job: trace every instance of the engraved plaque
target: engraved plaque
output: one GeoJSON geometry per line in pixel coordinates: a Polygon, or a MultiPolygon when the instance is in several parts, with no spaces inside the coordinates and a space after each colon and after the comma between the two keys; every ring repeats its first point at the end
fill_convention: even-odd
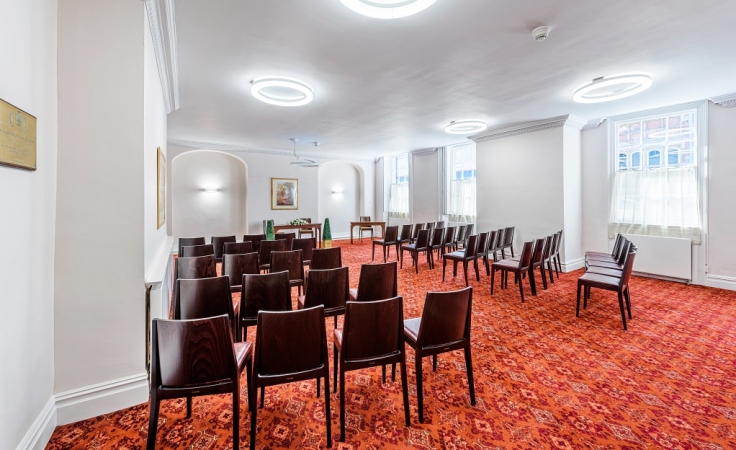
{"type": "Polygon", "coordinates": [[[36,170],[37,148],[36,144],[37,124],[37,118],[18,108],[0,99],[0,164],[31,170],[36,170]]]}

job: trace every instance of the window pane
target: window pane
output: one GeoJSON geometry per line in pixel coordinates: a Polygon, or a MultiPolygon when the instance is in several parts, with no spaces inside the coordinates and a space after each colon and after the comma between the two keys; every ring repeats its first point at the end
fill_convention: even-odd
{"type": "Polygon", "coordinates": [[[619,156],[619,170],[626,170],[627,168],[627,155],[624,153],[620,153],[619,156]]]}
{"type": "Polygon", "coordinates": [[[621,147],[633,146],[641,144],[641,122],[639,121],[621,124],[619,125],[618,136],[618,145],[621,147]]]}
{"type": "Polygon", "coordinates": [[[661,165],[661,151],[657,150],[652,150],[648,152],[648,166],[649,168],[653,168],[660,167],[661,165]]]}
{"type": "Polygon", "coordinates": [[[631,154],[631,166],[633,169],[637,169],[641,168],[641,153],[639,152],[635,152],[631,154]]]}
{"type": "Polygon", "coordinates": [[[672,147],[671,146],[668,150],[668,158],[667,165],[670,166],[675,166],[679,165],[679,152],[678,148],[672,147]]]}
{"type": "Polygon", "coordinates": [[[645,127],[645,134],[643,143],[647,144],[663,142],[665,140],[666,130],[666,122],[665,118],[660,118],[656,119],[652,119],[644,121],[645,127]]]}

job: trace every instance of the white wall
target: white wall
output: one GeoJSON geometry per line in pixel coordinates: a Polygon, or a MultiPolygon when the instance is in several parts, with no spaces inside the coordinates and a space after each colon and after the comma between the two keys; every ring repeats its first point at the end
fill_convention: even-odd
{"type": "Polygon", "coordinates": [[[175,237],[189,237],[204,236],[209,243],[211,236],[221,236],[236,235],[240,241],[246,232],[247,173],[246,167],[242,160],[229,154],[215,151],[191,151],[173,158],[171,166],[172,206],[172,229],[175,237]],[[217,188],[218,192],[210,193],[201,191],[207,187],[217,188]]]}
{"type": "Polygon", "coordinates": [[[318,220],[323,223],[325,218],[329,218],[332,238],[337,238],[349,236],[349,222],[358,220],[360,213],[360,175],[357,169],[349,163],[338,161],[331,161],[320,166],[318,172],[318,197],[319,211],[318,220]],[[342,190],[343,194],[332,194],[336,190],[342,190]]]}
{"type": "Polygon", "coordinates": [[[60,3],[58,18],[58,91],[59,121],[54,310],[55,338],[55,394],[68,401],[58,411],[60,423],[81,419],[145,401],[147,397],[145,366],[144,233],[141,226],[144,222],[144,54],[145,38],[143,2],[100,2],[96,0],[68,0],[60,3]],[[80,392],[98,384],[103,390],[83,405],[78,404],[80,392]],[[104,392],[111,396],[98,397],[104,392]]]}
{"type": "Polygon", "coordinates": [[[579,128],[567,124],[562,128],[563,134],[562,152],[563,164],[563,195],[564,213],[563,240],[560,252],[567,266],[582,266],[584,262],[584,256],[582,244],[583,221],[582,190],[581,132],[579,128]]]}
{"type": "Polygon", "coordinates": [[[146,275],[150,272],[160,251],[167,251],[163,248],[167,237],[165,225],[158,229],[157,218],[157,148],[161,148],[162,152],[166,155],[167,138],[167,116],[162,91],[147,14],[143,14],[144,18],[144,107],[143,114],[144,136],[144,220],[143,224],[144,234],[144,266],[146,275]]]}
{"type": "Polygon", "coordinates": [[[3,68],[0,72],[0,98],[35,116],[37,120],[37,172],[0,166],[0,234],[3,238],[0,242],[0,297],[0,391],[0,449],[10,449],[31,444],[34,439],[44,446],[55,424],[55,418],[46,429],[31,429],[34,424],[43,426],[42,412],[52,413],[54,353],[53,333],[54,287],[53,274],[55,194],[57,157],[57,90],[56,85],[57,55],[57,2],[44,0],[28,0],[20,2],[3,2],[0,17],[0,41],[8,43],[3,50],[3,68]]]}
{"type": "Polygon", "coordinates": [[[604,252],[612,250],[608,236],[609,196],[609,188],[611,181],[609,173],[608,142],[608,124],[605,122],[596,128],[585,130],[581,133],[582,151],[582,203],[583,209],[582,244],[584,251],[595,251],[604,252]]]}
{"type": "Polygon", "coordinates": [[[419,152],[410,154],[411,162],[410,168],[411,196],[410,204],[411,210],[411,219],[413,223],[420,223],[435,222],[439,220],[441,215],[440,206],[440,201],[442,193],[440,182],[440,165],[441,152],[436,150],[427,152],[419,152]]]}

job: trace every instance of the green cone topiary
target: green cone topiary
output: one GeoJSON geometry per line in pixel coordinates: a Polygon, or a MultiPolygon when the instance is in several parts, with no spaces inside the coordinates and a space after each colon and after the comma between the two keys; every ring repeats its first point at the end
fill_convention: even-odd
{"type": "Polygon", "coordinates": [[[324,221],[323,233],[322,240],[322,248],[331,248],[331,234],[330,223],[328,218],[327,217],[324,221]]]}
{"type": "Polygon", "coordinates": [[[266,240],[271,241],[275,240],[275,235],[273,225],[273,221],[268,219],[267,224],[266,233],[266,240]]]}

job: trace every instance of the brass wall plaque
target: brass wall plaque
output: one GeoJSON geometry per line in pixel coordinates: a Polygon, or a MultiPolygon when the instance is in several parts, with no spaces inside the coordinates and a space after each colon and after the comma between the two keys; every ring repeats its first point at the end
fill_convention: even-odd
{"type": "Polygon", "coordinates": [[[37,154],[37,118],[0,99],[0,164],[26,169],[36,170],[37,154]]]}

